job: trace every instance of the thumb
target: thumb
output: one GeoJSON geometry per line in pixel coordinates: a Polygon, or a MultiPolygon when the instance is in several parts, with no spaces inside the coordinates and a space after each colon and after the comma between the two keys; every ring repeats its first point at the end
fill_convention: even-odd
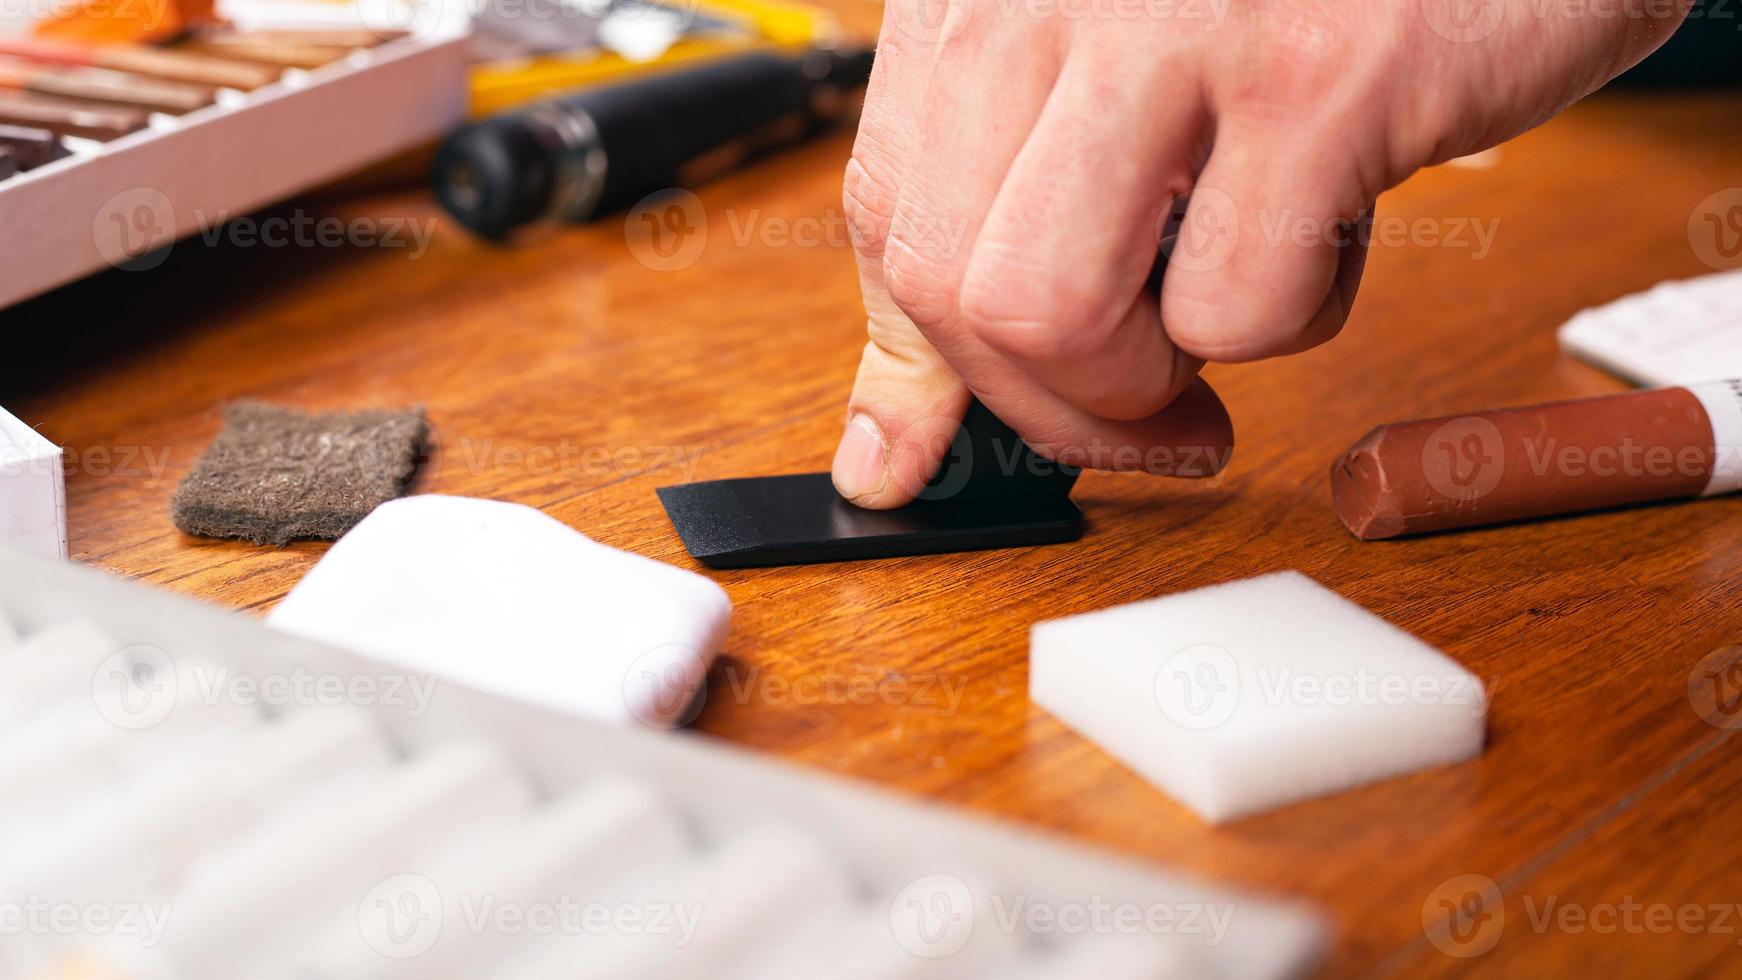
{"type": "Polygon", "coordinates": [[[955,372],[880,287],[864,289],[870,339],[863,353],[848,408],[848,421],[831,466],[836,491],[856,505],[872,509],[889,509],[911,502],[937,471],[960,427],[969,401],[969,390],[955,372]]]}

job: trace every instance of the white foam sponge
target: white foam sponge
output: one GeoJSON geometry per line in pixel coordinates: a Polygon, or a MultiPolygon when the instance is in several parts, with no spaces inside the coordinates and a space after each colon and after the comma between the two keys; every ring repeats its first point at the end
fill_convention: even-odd
{"type": "Polygon", "coordinates": [[[703,576],[600,544],[535,509],[513,503],[422,494],[384,503],[336,543],[269,615],[268,625],[508,697],[609,722],[665,726],[681,722],[729,628],[731,604],[721,587],[703,576]]]}
{"type": "Polygon", "coordinates": [[[1030,697],[1212,823],[1422,768],[1464,760],[1481,753],[1487,697],[1479,679],[1433,648],[1296,572],[1280,572],[1038,624],[1031,631],[1030,697]]]}

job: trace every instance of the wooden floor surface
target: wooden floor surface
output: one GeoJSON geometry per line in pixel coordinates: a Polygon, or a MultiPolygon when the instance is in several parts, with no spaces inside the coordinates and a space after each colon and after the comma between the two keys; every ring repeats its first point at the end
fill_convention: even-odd
{"type": "MultiPolygon", "coordinates": [[[[1399,542],[1359,543],[1342,530],[1330,508],[1325,471],[1337,452],[1380,421],[1623,390],[1623,383],[1559,354],[1552,330],[1575,310],[1668,279],[1712,271],[1690,240],[1689,223],[1712,193],[1742,184],[1742,96],[1626,95],[1599,97],[1478,162],[1427,171],[1382,199],[1381,220],[1406,219],[1464,243],[1377,245],[1353,320],[1341,338],[1304,356],[1207,371],[1231,409],[1240,442],[1230,471],[1208,484],[1091,473],[1078,486],[1090,531],[1074,545],[869,563],[712,573],[736,603],[735,626],[696,726],[746,747],[1320,905],[1339,930],[1325,973],[1714,974],[1742,971],[1742,743],[1689,702],[1690,675],[1706,654],[1742,642],[1742,496],[1399,542]],[[1479,760],[1293,806],[1212,830],[1027,700],[1026,630],[1038,620],[1292,567],[1444,650],[1484,678],[1492,692],[1488,749],[1479,760]],[[1504,900],[1456,956],[1430,942],[1423,920],[1463,875],[1491,878],[1504,900]],[[1706,909],[1705,926],[1599,930],[1592,923],[1631,904],[1706,909]],[[839,692],[870,681],[883,693],[865,705],[839,692]],[[1544,908],[1596,912],[1582,929],[1544,908]]],[[[682,480],[827,468],[864,329],[838,198],[851,135],[841,132],[700,189],[699,255],[671,270],[619,219],[546,233],[507,250],[468,239],[420,189],[298,202],[272,213],[435,222],[429,248],[249,248],[184,241],[154,273],[110,272],[0,315],[9,352],[0,402],[68,449],[71,546],[76,560],[240,609],[268,609],[324,552],[319,543],[276,549],[183,537],[169,525],[167,498],[218,428],[219,406],[242,395],[313,407],[425,405],[440,447],[416,489],[530,503],[605,543],[692,568],[653,493],[682,480]]]]}

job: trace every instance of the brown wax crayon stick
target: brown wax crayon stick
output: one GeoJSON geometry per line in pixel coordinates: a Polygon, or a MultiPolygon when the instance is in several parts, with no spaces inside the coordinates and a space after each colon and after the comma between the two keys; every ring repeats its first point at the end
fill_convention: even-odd
{"type": "Polygon", "coordinates": [[[1330,472],[1333,502],[1339,518],[1355,537],[1372,540],[1657,501],[1721,494],[1742,489],[1742,380],[1733,380],[1382,425],[1371,431],[1334,462],[1330,472]]]}
{"type": "Polygon", "coordinates": [[[409,32],[402,30],[378,30],[362,28],[273,28],[257,30],[243,30],[207,31],[201,37],[219,35],[269,42],[353,49],[372,47],[409,36],[409,32]]]}
{"type": "Polygon", "coordinates": [[[179,115],[213,104],[216,92],[209,87],[149,78],[122,72],[90,68],[53,68],[0,57],[0,87],[9,88],[89,102],[108,103],[179,115]]]}
{"type": "Polygon", "coordinates": [[[149,123],[148,113],[142,111],[90,104],[0,90],[0,124],[5,124],[45,129],[61,136],[75,136],[104,141],[111,140],[145,128],[149,123]]]}
{"type": "Polygon", "coordinates": [[[217,87],[250,90],[276,81],[283,73],[277,66],[220,58],[202,54],[127,44],[91,45],[27,38],[0,38],[0,54],[53,64],[78,65],[122,71],[169,80],[217,87]]]}
{"type": "Polygon", "coordinates": [[[21,172],[22,168],[17,155],[13,149],[7,146],[0,145],[0,182],[21,172]]]}
{"type": "Polygon", "coordinates": [[[89,55],[94,66],[146,74],[168,79],[242,90],[251,90],[277,81],[283,73],[279,67],[185,52],[140,46],[116,45],[90,49],[89,55]]]}
{"type": "Polygon", "coordinates": [[[224,56],[238,60],[307,70],[317,68],[344,58],[351,49],[338,47],[257,40],[245,35],[214,35],[199,37],[178,45],[177,50],[224,56]]]}
{"type": "Polygon", "coordinates": [[[69,151],[52,132],[41,128],[0,124],[0,146],[10,150],[14,155],[21,170],[30,170],[69,155],[69,151]]]}

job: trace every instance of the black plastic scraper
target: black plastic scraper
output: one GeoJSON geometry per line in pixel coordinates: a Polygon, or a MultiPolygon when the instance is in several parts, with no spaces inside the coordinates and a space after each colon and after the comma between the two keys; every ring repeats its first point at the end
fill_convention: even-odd
{"type": "Polygon", "coordinates": [[[897,509],[877,511],[859,508],[838,495],[828,473],[708,481],[660,488],[657,494],[689,553],[709,567],[730,568],[857,560],[1064,542],[1081,537],[1084,516],[1068,496],[1080,471],[1039,457],[1015,433],[975,399],[943,465],[915,502],[897,509]]]}

